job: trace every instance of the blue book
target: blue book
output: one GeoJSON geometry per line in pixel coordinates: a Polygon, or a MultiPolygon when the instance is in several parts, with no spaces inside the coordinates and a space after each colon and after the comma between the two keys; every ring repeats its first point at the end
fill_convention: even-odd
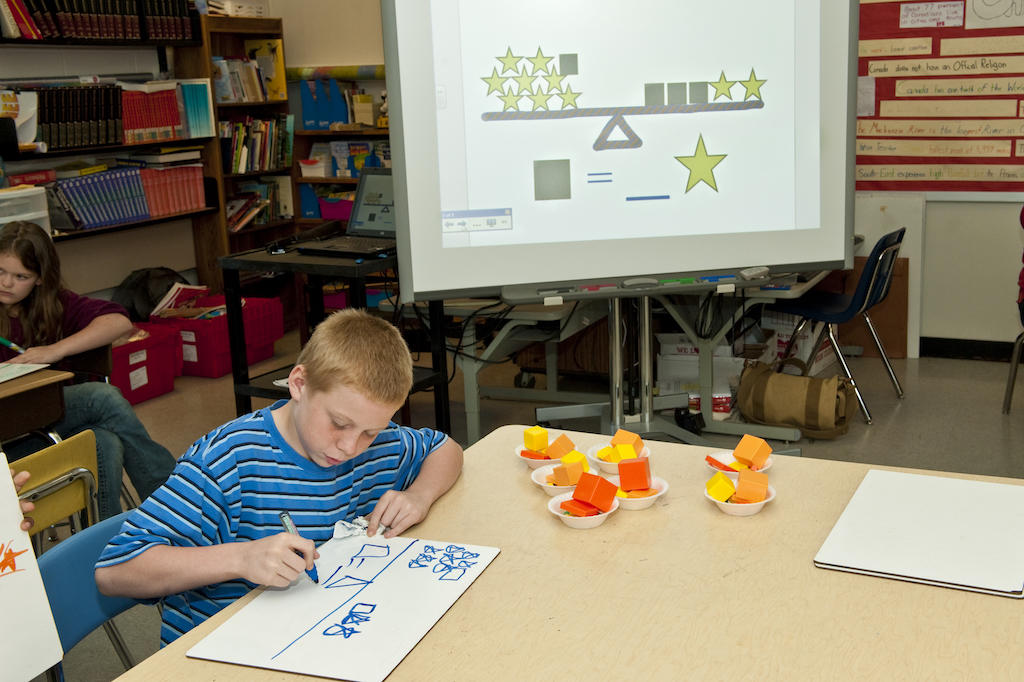
{"type": "Polygon", "coordinates": [[[317,96],[316,107],[317,129],[324,130],[328,130],[332,121],[332,114],[334,107],[331,100],[326,80],[316,80],[316,92],[317,96]]]}
{"type": "Polygon", "coordinates": [[[92,209],[83,192],[82,187],[84,177],[80,176],[62,181],[66,193],[76,211],[81,218],[85,228],[93,228],[98,226],[99,221],[92,209]]]}

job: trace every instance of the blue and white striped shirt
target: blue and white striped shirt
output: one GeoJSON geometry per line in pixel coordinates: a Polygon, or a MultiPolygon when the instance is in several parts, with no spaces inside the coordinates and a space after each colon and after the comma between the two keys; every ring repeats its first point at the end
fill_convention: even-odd
{"type": "MultiPolygon", "coordinates": [[[[331,538],[335,522],[369,514],[381,496],[390,489],[404,490],[415,480],[426,457],[446,441],[447,436],[431,429],[416,430],[391,423],[362,455],[326,469],[299,455],[282,437],[269,412],[283,405],[282,401],[221,426],[195,442],[179,461],[169,480],[134,511],[102,553],[96,567],[120,564],[157,545],[193,547],[259,539],[283,531],[279,513],[288,510],[301,534],[319,544],[331,538]]],[[[237,579],[165,597],[160,641],[166,645],[255,587],[247,580],[237,579]]]]}

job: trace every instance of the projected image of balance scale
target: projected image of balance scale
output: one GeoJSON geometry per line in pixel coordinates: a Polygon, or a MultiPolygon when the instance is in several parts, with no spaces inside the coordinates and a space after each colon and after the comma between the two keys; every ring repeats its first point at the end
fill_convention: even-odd
{"type": "MultiPolygon", "coordinates": [[[[534,56],[514,52],[508,45],[503,56],[498,56],[490,74],[479,78],[487,99],[500,105],[501,111],[486,111],[479,116],[483,122],[516,122],[517,126],[582,118],[607,119],[591,146],[594,152],[641,149],[645,142],[628,122],[626,117],[754,113],[765,108],[762,90],[768,79],[758,77],[754,67],[746,78],[728,79],[723,68],[715,80],[637,84],[643,93],[643,105],[585,106],[586,93],[574,88],[573,81],[579,74],[580,54],[546,52],[539,46],[534,56]]],[[[718,191],[715,169],[728,158],[729,139],[716,139],[707,143],[699,127],[687,126],[686,131],[696,130],[696,139],[690,141],[692,153],[671,154],[679,165],[680,175],[666,184],[678,186],[678,191],[638,194],[616,194],[616,200],[641,203],[671,200],[675,194],[685,194],[702,184],[714,192],[718,191]]],[[[573,160],[565,159],[534,159],[532,173],[534,201],[572,200],[573,160]]],[[[442,211],[442,229],[447,234],[514,230],[512,208],[498,208],[442,211]]],[[[607,185],[606,192],[615,194],[616,174],[610,160],[608,165],[584,172],[586,185],[607,185]]]]}

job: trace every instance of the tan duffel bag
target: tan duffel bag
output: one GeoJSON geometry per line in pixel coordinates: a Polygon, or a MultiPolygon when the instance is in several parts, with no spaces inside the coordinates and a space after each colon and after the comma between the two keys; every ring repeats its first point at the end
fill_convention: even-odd
{"type": "Polygon", "coordinates": [[[797,376],[776,372],[772,366],[759,361],[747,361],[741,376],[737,400],[740,413],[747,421],[767,425],[797,427],[806,438],[833,439],[846,433],[857,409],[855,394],[851,379],[837,375],[825,378],[797,376]]]}

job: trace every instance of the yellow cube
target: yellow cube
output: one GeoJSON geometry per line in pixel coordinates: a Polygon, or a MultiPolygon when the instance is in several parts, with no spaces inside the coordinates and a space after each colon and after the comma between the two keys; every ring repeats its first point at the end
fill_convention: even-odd
{"type": "Polygon", "coordinates": [[[736,470],[744,470],[750,468],[745,464],[737,460],[732,462],[727,466],[729,466],[736,470]]]}
{"type": "Polygon", "coordinates": [[[538,425],[526,429],[524,432],[524,448],[538,452],[543,452],[548,447],[548,433],[546,429],[538,425]]]}
{"type": "Polygon", "coordinates": [[[721,472],[719,472],[706,482],[706,489],[709,496],[721,502],[726,502],[735,492],[735,488],[733,482],[721,472]]]}
{"type": "Polygon", "coordinates": [[[634,449],[633,445],[627,444],[619,444],[615,446],[615,450],[618,456],[617,462],[623,460],[634,459],[638,457],[638,452],[634,449]]]}
{"type": "Polygon", "coordinates": [[[627,498],[628,494],[620,488],[616,490],[616,497],[623,498],[627,498]]]}
{"type": "Polygon", "coordinates": [[[563,465],[567,465],[578,461],[582,466],[584,472],[589,472],[590,470],[587,460],[584,454],[576,450],[573,450],[562,457],[560,460],[563,465]]]}
{"type": "Polygon", "coordinates": [[[597,451],[597,458],[603,461],[610,462],[617,462],[618,460],[613,460],[612,458],[615,453],[614,447],[606,446],[597,451]]]}

